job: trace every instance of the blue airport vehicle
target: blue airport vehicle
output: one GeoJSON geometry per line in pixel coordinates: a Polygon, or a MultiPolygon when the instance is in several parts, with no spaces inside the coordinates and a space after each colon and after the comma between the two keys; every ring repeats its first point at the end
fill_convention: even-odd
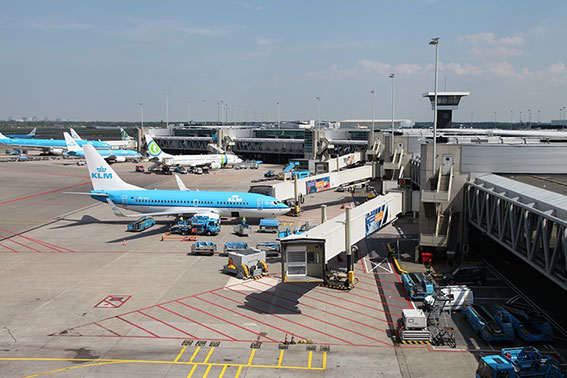
{"type": "Polygon", "coordinates": [[[279,254],[280,250],[280,246],[279,242],[261,242],[256,245],[257,249],[265,251],[267,256],[279,254]]]}
{"type": "Polygon", "coordinates": [[[260,220],[258,233],[259,232],[274,232],[274,233],[278,232],[278,229],[280,224],[279,220],[275,219],[267,219],[265,218],[260,220]]]}
{"type": "Polygon", "coordinates": [[[471,326],[484,340],[489,342],[494,341],[510,341],[514,340],[514,331],[510,314],[498,305],[482,306],[484,305],[465,305],[463,312],[467,320],[471,326]]]}
{"type": "Polygon", "coordinates": [[[284,238],[292,234],[293,233],[290,227],[285,227],[278,230],[278,238],[284,238]]]}
{"type": "Polygon", "coordinates": [[[134,232],[140,232],[149,228],[155,225],[155,221],[152,217],[148,217],[144,216],[134,222],[130,223],[129,223],[127,227],[127,231],[134,232]]]}
{"type": "Polygon", "coordinates": [[[308,171],[295,171],[293,172],[292,173],[292,177],[297,177],[298,179],[305,178],[310,176],[310,172],[308,171]]]}
{"type": "Polygon", "coordinates": [[[522,309],[516,307],[505,305],[500,306],[510,314],[514,329],[519,337],[524,340],[530,342],[537,342],[552,341],[553,337],[553,330],[548,320],[540,313],[534,310],[522,309]]]}
{"type": "Polygon", "coordinates": [[[427,296],[434,294],[434,285],[433,280],[430,274],[419,273],[406,273],[402,274],[402,282],[405,289],[409,296],[413,300],[423,300],[427,296]]]}
{"type": "Polygon", "coordinates": [[[216,243],[209,241],[201,241],[193,244],[191,248],[191,252],[194,254],[200,254],[213,255],[217,251],[217,247],[216,243]]]}
{"type": "Polygon", "coordinates": [[[532,378],[536,377],[549,378],[566,378],[566,374],[564,369],[562,369],[558,361],[552,357],[541,353],[535,348],[530,346],[521,348],[506,348],[502,349],[500,354],[484,356],[480,359],[476,372],[476,378],[532,378]]]}
{"type": "Polygon", "coordinates": [[[299,162],[295,161],[290,161],[288,165],[283,170],[283,172],[289,172],[293,170],[298,164],[299,166],[299,162]]]}
{"type": "Polygon", "coordinates": [[[170,227],[169,232],[173,234],[180,234],[185,235],[192,234],[196,234],[217,235],[220,231],[220,219],[217,217],[211,217],[207,215],[195,215],[189,219],[184,219],[181,216],[174,225],[170,227]]]}

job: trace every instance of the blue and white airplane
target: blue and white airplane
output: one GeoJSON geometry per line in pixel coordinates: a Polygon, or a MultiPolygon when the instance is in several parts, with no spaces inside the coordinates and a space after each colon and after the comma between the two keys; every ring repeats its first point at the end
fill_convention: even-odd
{"type": "Polygon", "coordinates": [[[26,134],[18,134],[6,135],[6,137],[11,138],[29,139],[35,137],[37,128],[34,128],[30,133],[26,134]]]}
{"type": "Polygon", "coordinates": [[[289,212],[290,208],[273,197],[253,193],[235,192],[175,190],[149,190],[129,184],[123,181],[101,156],[93,146],[89,145],[83,147],[93,188],[89,193],[79,193],[89,195],[97,201],[108,203],[117,216],[136,217],[140,215],[126,215],[117,208],[120,207],[150,216],[157,216],[207,214],[216,214],[222,217],[244,217],[259,218],[275,216],[289,212]]]}
{"type": "MultiPolygon", "coordinates": [[[[102,157],[110,163],[117,162],[126,162],[124,161],[134,159],[143,157],[136,151],[125,149],[99,149],[98,152],[102,157]]],[[[73,156],[84,157],[84,150],[78,145],[76,140],[72,138],[70,134],[64,131],[64,136],[67,146],[67,150],[66,155],[73,156]]]]}
{"type": "MultiPolygon", "coordinates": [[[[47,153],[58,155],[62,155],[66,150],[66,141],[63,139],[36,139],[8,138],[0,133],[0,144],[21,148],[34,149],[39,149],[47,153]]],[[[93,141],[81,140],[83,141],[77,141],[80,147],[86,144],[91,144],[96,148],[112,148],[108,143],[100,141],[93,141]]]]}

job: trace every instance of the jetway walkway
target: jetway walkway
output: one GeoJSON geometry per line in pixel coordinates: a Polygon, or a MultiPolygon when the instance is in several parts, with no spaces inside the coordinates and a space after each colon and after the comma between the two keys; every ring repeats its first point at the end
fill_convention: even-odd
{"type": "Polygon", "coordinates": [[[379,196],[352,209],[347,209],[348,217],[346,212],[302,234],[296,234],[288,236],[280,240],[282,257],[282,271],[284,275],[284,282],[295,281],[324,282],[327,268],[327,262],[342,252],[347,251],[349,256],[352,244],[356,243],[393,221],[402,211],[402,192],[391,192],[383,196],[379,196]]]}
{"type": "Polygon", "coordinates": [[[565,290],[567,290],[567,196],[545,190],[507,178],[492,174],[488,174],[476,178],[466,184],[466,210],[468,222],[505,247],[565,290]]]}

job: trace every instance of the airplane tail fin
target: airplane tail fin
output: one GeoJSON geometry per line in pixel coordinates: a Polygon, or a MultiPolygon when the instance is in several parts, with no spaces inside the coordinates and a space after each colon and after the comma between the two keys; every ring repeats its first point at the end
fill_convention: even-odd
{"type": "Polygon", "coordinates": [[[132,138],[132,137],[128,135],[126,131],[122,128],[120,128],[120,129],[122,140],[131,140],[132,138]]]}
{"type": "Polygon", "coordinates": [[[78,152],[82,151],[82,149],[70,135],[66,132],[63,133],[64,136],[67,148],[68,151],[72,153],[74,152],[78,152]]]}
{"type": "Polygon", "coordinates": [[[157,158],[161,159],[165,157],[169,157],[173,156],[162,151],[158,144],[156,143],[150,135],[146,134],[145,137],[147,145],[148,153],[152,159],[157,157],[157,158]]]}
{"type": "Polygon", "coordinates": [[[0,134],[0,139],[10,139],[8,138],[1,133],[0,134]]]}
{"type": "Polygon", "coordinates": [[[71,135],[74,140],[83,140],[73,128],[70,128],[71,135]]]}
{"type": "Polygon", "coordinates": [[[144,190],[141,188],[124,182],[96,150],[92,145],[88,144],[83,146],[84,153],[89,171],[90,176],[94,190],[144,190]]]}
{"type": "Polygon", "coordinates": [[[37,128],[34,128],[28,135],[31,137],[35,137],[36,135],[37,128]]]}

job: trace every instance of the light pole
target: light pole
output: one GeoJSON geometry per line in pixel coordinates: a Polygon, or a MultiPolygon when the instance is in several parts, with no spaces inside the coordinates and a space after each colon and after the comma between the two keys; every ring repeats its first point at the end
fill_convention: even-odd
{"type": "Polygon", "coordinates": [[[220,122],[220,102],[217,102],[217,122],[220,122]]]}
{"type": "Polygon", "coordinates": [[[319,127],[320,128],[321,117],[320,116],[320,99],[321,101],[320,97],[316,97],[316,99],[318,103],[318,120],[317,124],[315,128],[319,127]]]}
{"type": "Polygon", "coordinates": [[[237,112],[237,108],[235,105],[234,110],[234,123],[236,126],[237,112]]]}
{"type": "Polygon", "coordinates": [[[520,118],[519,121],[521,125],[522,123],[522,111],[520,111],[520,115],[519,113],[520,118]]]}
{"type": "Polygon", "coordinates": [[[388,76],[392,79],[392,120],[391,125],[392,129],[391,144],[391,148],[393,154],[395,146],[394,141],[394,122],[395,102],[395,74],[393,73],[388,76]]]}
{"type": "Polygon", "coordinates": [[[205,117],[202,117],[205,119],[203,120],[205,124],[206,122],[206,99],[204,99],[202,100],[203,104],[204,112],[205,117]]]}
{"type": "Polygon", "coordinates": [[[473,112],[471,112],[470,129],[471,128],[472,130],[473,116],[473,112]]]}
{"type": "Polygon", "coordinates": [[[538,110],[538,124],[540,124],[540,110],[538,110]]]}
{"type": "Polygon", "coordinates": [[[496,128],[497,118],[497,112],[494,112],[494,125],[496,128]]]}
{"type": "Polygon", "coordinates": [[[513,110],[509,111],[511,112],[511,119],[510,123],[513,123],[513,110]]]}
{"type": "Polygon", "coordinates": [[[141,112],[141,125],[142,133],[143,135],[144,121],[143,104],[144,103],[139,103],[141,112]]]}
{"type": "Polygon", "coordinates": [[[531,109],[528,109],[528,127],[531,127],[531,109]]]}
{"type": "Polygon", "coordinates": [[[187,118],[188,120],[188,121],[189,126],[191,122],[190,111],[190,100],[187,96],[187,100],[188,114],[187,118]]]}
{"type": "Polygon", "coordinates": [[[428,45],[435,45],[435,73],[434,96],[434,113],[433,136],[433,175],[435,175],[436,165],[436,140],[437,118],[437,99],[438,93],[437,95],[438,81],[438,53],[439,37],[435,38],[432,38],[428,45]]]}
{"type": "Polygon", "coordinates": [[[166,111],[166,127],[169,127],[168,120],[168,93],[165,93],[166,111]]]}
{"type": "Polygon", "coordinates": [[[375,114],[375,91],[373,88],[370,93],[372,94],[372,132],[372,139],[374,139],[374,132],[375,114]]]}
{"type": "Polygon", "coordinates": [[[278,114],[277,113],[278,119],[278,130],[280,127],[280,105],[279,101],[277,102],[276,102],[278,114]]]}
{"type": "Polygon", "coordinates": [[[229,123],[228,122],[228,115],[227,117],[228,111],[228,104],[225,103],[224,105],[225,115],[225,122],[229,123]]]}

